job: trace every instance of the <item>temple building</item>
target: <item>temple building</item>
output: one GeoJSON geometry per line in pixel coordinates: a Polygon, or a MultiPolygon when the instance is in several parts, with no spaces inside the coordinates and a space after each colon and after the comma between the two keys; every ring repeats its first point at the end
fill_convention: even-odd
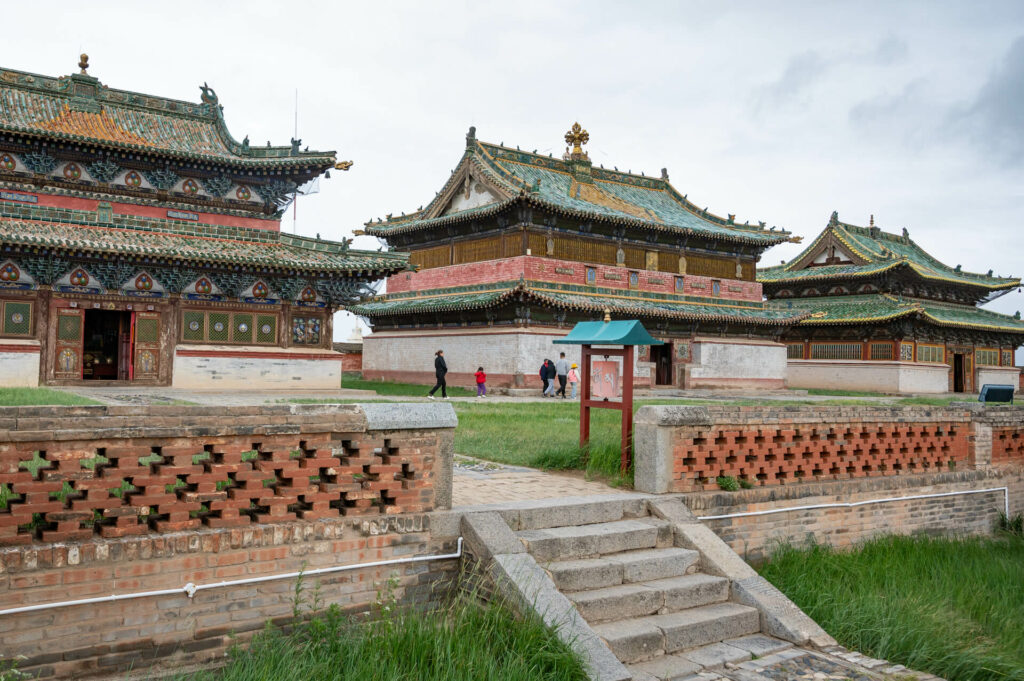
{"type": "Polygon", "coordinates": [[[285,234],[280,231],[280,213],[302,184],[352,163],[337,164],[334,152],[308,151],[294,138],[289,146],[250,146],[248,138],[239,142],[228,132],[216,94],[204,84],[199,104],[109,88],[87,72],[88,58],[83,54],[78,74],[56,78],[0,68],[0,385],[70,384],[101,381],[210,388],[339,387],[342,356],[332,350],[332,315],[339,307],[360,299],[370,282],[406,268],[405,255],[356,251],[343,244],[285,234]]]}
{"type": "Polygon", "coordinates": [[[436,196],[418,211],[368,223],[364,231],[409,254],[416,271],[391,275],[385,295],[350,308],[370,321],[374,332],[364,339],[364,376],[433,383],[433,352],[444,349],[452,381],[469,383],[478,366],[483,366],[492,385],[534,388],[542,359],[579,351],[577,347],[552,345],[579,321],[602,319],[607,309],[615,319],[638,319],[665,345],[641,349],[634,372],[638,383],[682,387],[784,387],[787,355],[780,336],[808,313],[766,307],[754,272],[761,253],[772,245],[794,240],[788,232],[712,214],[672,188],[665,169],[658,178],[594,166],[582,148],[590,136],[577,123],[564,137],[570,146],[562,159],[480,141],[471,127],[461,161],[436,196]]]}
{"type": "Polygon", "coordinates": [[[983,384],[1018,384],[1020,370],[1014,366],[1014,351],[1024,343],[1024,320],[978,307],[1020,286],[1021,279],[971,273],[942,264],[911,240],[906,229],[900,234],[887,233],[874,225],[873,215],[867,228],[843,223],[834,212],[826,228],[809,247],[788,263],[758,270],[758,279],[775,310],[811,313],[784,335],[788,350],[788,386],[804,388],[837,388],[904,393],[978,392],[983,384]]]}

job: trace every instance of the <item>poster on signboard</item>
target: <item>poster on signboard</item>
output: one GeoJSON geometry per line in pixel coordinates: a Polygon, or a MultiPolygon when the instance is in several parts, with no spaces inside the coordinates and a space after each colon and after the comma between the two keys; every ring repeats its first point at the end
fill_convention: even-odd
{"type": "Polygon", "coordinates": [[[616,399],[619,395],[619,363],[615,361],[593,361],[591,370],[592,387],[591,394],[592,399],[616,399]]]}

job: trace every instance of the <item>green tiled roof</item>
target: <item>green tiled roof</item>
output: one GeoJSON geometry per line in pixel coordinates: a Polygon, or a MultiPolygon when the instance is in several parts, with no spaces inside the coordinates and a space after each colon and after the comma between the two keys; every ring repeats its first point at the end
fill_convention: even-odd
{"type": "Polygon", "coordinates": [[[520,296],[551,306],[598,313],[608,308],[616,315],[703,321],[718,321],[764,325],[790,325],[807,316],[808,312],[763,307],[760,303],[693,303],[683,296],[566,285],[534,281],[507,281],[493,284],[386,295],[351,307],[353,313],[371,318],[428,312],[480,309],[493,307],[511,297],[520,296]]]}
{"type": "Polygon", "coordinates": [[[807,312],[811,316],[803,320],[801,324],[810,325],[854,324],[883,321],[914,314],[919,311],[919,307],[912,303],[903,303],[888,295],[882,294],[830,296],[795,299],[774,299],[765,304],[772,309],[807,312]]]}
{"type": "Polygon", "coordinates": [[[753,244],[765,247],[792,239],[787,231],[764,228],[764,224],[736,223],[732,216],[722,218],[697,206],[675,190],[666,178],[657,178],[592,167],[589,161],[574,161],[558,159],[478,141],[471,137],[459,169],[454,172],[448,183],[431,203],[417,212],[399,217],[389,216],[385,222],[367,223],[367,232],[381,237],[485,216],[498,212],[515,200],[522,200],[539,207],[583,219],[608,221],[628,227],[703,236],[724,241],[753,244]],[[441,214],[455,184],[463,177],[467,165],[479,176],[483,175],[502,196],[496,203],[448,214],[441,214]]]}
{"type": "Polygon", "coordinates": [[[124,227],[115,228],[21,219],[0,218],[0,246],[20,246],[50,248],[84,254],[113,254],[293,270],[335,272],[370,272],[382,277],[406,269],[409,255],[402,253],[353,250],[347,248],[347,244],[269,232],[270,240],[252,241],[239,238],[192,236],[179,233],[138,230],[124,227]]]}
{"type": "Polygon", "coordinates": [[[770,301],[765,305],[773,309],[792,312],[799,311],[810,313],[809,317],[801,321],[800,325],[815,326],[882,322],[901,317],[913,316],[944,326],[983,329],[1024,333],[1024,320],[969,305],[942,303],[924,299],[909,298],[899,299],[887,294],[876,294],[829,296],[795,299],[778,299],[770,301]]]}
{"type": "Polygon", "coordinates": [[[1012,288],[1021,284],[1019,278],[1005,278],[963,271],[943,264],[925,251],[906,234],[900,235],[892,234],[875,227],[862,227],[840,222],[834,213],[829,225],[811,245],[787,264],[758,270],[758,281],[768,284],[867,277],[898,267],[907,267],[923,278],[995,290],[1012,288]],[[854,264],[807,267],[802,261],[817,250],[822,242],[833,237],[862,262],[854,264]]]}
{"type": "Polygon", "coordinates": [[[44,139],[83,142],[119,150],[127,150],[253,167],[315,166],[325,169],[334,164],[335,152],[294,151],[292,146],[252,146],[234,139],[227,129],[216,94],[209,87],[204,90],[201,103],[187,102],[109,88],[91,76],[79,74],[57,78],[0,68],[0,132],[17,133],[44,139]]]}

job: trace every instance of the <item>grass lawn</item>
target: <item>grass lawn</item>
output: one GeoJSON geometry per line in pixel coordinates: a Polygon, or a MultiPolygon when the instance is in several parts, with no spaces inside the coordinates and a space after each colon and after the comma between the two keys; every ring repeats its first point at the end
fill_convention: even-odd
{"type": "Polygon", "coordinates": [[[783,547],[762,567],[761,574],[778,587],[845,647],[957,681],[1003,681],[1024,677],[1024,537],[1003,533],[993,537],[954,539],[923,537],[882,537],[841,553],[823,545],[800,549],[783,547]]]}
{"type": "MultiPolygon", "coordinates": [[[[345,376],[342,379],[341,389],[375,390],[379,395],[401,396],[425,397],[431,386],[383,381],[375,381],[352,378],[345,376]]],[[[459,397],[474,396],[475,392],[470,389],[449,385],[447,389],[448,395],[459,397]]],[[[439,390],[437,397],[440,397],[439,390]]]]}
{"type": "Polygon", "coordinates": [[[96,405],[102,403],[67,392],[43,388],[36,388],[22,387],[20,388],[0,388],[0,406],[66,405],[96,405]]]}
{"type": "Polygon", "coordinates": [[[587,677],[578,657],[536,618],[518,619],[508,608],[494,603],[482,605],[467,598],[440,612],[395,614],[374,623],[357,622],[332,609],[287,633],[268,627],[254,638],[249,648],[234,650],[226,668],[175,677],[176,681],[333,681],[341,679],[384,681],[523,681],[585,681],[587,677]]]}

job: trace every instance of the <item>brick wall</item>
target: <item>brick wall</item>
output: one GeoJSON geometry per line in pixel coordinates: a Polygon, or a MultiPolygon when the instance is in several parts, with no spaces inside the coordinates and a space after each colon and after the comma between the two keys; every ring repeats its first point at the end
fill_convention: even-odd
{"type": "MultiPolygon", "coordinates": [[[[882,534],[985,534],[990,532],[1004,508],[1004,492],[994,491],[846,507],[808,509],[769,514],[704,520],[706,524],[749,562],[759,563],[781,542],[801,544],[810,540],[839,547],[849,546],[882,534]]],[[[682,499],[697,516],[712,516],[827,504],[842,503],[1008,487],[1011,514],[1024,512],[1024,468],[1013,468],[944,472],[930,474],[807,483],[782,487],[764,487],[734,492],[704,492],[688,494],[682,499]]]]}
{"type": "MultiPolygon", "coordinates": [[[[182,589],[182,593],[0,616],[0,647],[4,657],[25,656],[18,667],[35,678],[76,678],[136,671],[157,664],[165,668],[222,659],[233,643],[243,643],[270,620],[281,625],[293,620],[295,579],[200,590],[190,599],[182,588],[188,583],[202,584],[420,555],[435,555],[455,552],[455,540],[432,538],[430,514],[409,514],[361,520],[342,518],[320,521],[192,531],[66,544],[39,544],[24,548],[0,550],[0,567],[3,571],[0,609],[142,591],[182,589]]],[[[310,591],[319,584],[318,594],[324,605],[336,604],[352,613],[367,612],[390,579],[397,583],[396,598],[405,603],[431,602],[443,596],[445,584],[458,571],[456,559],[337,572],[304,580],[310,591]]]]}
{"type": "Polygon", "coordinates": [[[636,483],[639,490],[654,492],[685,492],[717,489],[716,478],[727,475],[754,486],[790,485],[819,480],[891,476],[1024,463],[1024,450],[1019,439],[1024,430],[1024,408],[927,407],[901,408],[877,407],[708,407],[644,407],[636,417],[636,483]]]}
{"type": "MultiPolygon", "coordinates": [[[[500,281],[515,281],[521,278],[528,280],[587,285],[586,271],[589,266],[597,270],[595,286],[613,289],[628,289],[664,293],[683,293],[694,296],[712,297],[712,277],[674,274],[603,265],[595,265],[535,256],[517,256],[483,262],[434,268],[394,275],[387,280],[387,292],[392,293],[481,284],[500,281]],[[629,275],[631,271],[638,272],[639,283],[636,287],[629,287],[629,275]],[[677,291],[675,281],[678,276],[684,276],[684,291],[677,291]]],[[[762,288],[760,283],[729,279],[717,279],[721,282],[719,299],[757,301],[762,301],[762,288]]]]}
{"type": "MultiPolygon", "coordinates": [[[[19,668],[41,678],[117,673],[159,662],[187,663],[222,658],[234,634],[251,635],[269,619],[280,622],[292,618],[294,579],[202,590],[189,597],[183,586],[454,551],[455,532],[434,532],[430,510],[450,507],[452,439],[455,417],[450,405],[369,404],[222,408],[212,415],[206,407],[31,407],[0,409],[0,481],[8,496],[0,513],[0,610],[115,594],[171,589],[181,593],[0,615],[0,656],[26,656],[19,668]]],[[[356,611],[368,610],[386,578],[397,577],[399,598],[415,601],[430,600],[456,563],[450,560],[334,573],[320,577],[322,601],[356,611]]]]}

